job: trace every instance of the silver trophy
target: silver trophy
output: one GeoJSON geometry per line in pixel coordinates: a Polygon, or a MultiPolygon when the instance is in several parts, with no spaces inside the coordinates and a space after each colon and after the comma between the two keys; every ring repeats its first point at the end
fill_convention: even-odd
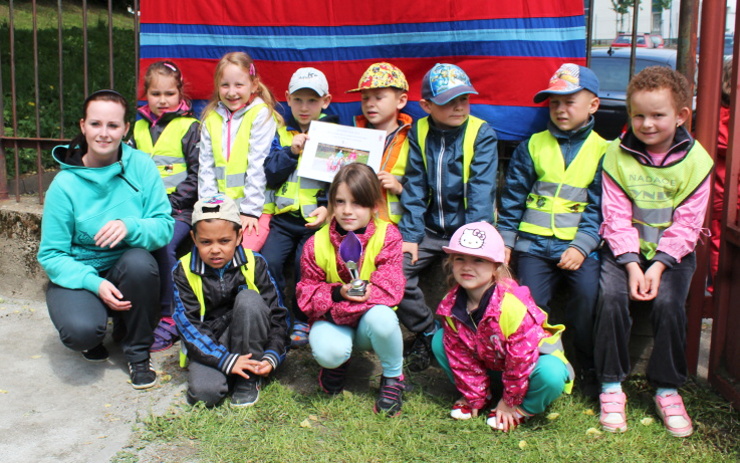
{"type": "Polygon", "coordinates": [[[344,262],[352,278],[351,287],[347,294],[350,296],[363,296],[366,291],[367,282],[360,278],[360,270],[358,264],[362,255],[362,244],[353,232],[349,231],[343,240],[339,247],[339,251],[340,257],[344,262]]]}

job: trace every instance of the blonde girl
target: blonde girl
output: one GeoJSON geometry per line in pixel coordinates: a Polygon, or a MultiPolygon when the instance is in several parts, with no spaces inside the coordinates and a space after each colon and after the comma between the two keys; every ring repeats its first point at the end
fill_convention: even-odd
{"type": "Polygon", "coordinates": [[[366,165],[353,163],[340,168],[330,187],[328,200],[331,223],[314,234],[305,244],[301,260],[301,279],[296,288],[298,304],[310,322],[309,342],[314,357],[320,365],[319,384],[327,394],[338,394],[343,390],[353,349],[374,351],[380,360],[383,372],[379,394],[374,409],[376,413],[395,415],[401,413],[402,397],[405,386],[403,371],[403,341],[398,319],[393,308],[403,297],[404,283],[400,233],[394,225],[377,218],[377,212],[383,203],[380,183],[374,171],[366,165]],[[362,245],[363,255],[359,260],[360,278],[368,282],[364,295],[353,295],[348,291],[352,288],[350,272],[339,251],[340,244],[350,236],[353,232],[362,245]]]}
{"type": "Polygon", "coordinates": [[[184,82],[181,70],[173,61],[158,61],[149,66],[144,76],[142,99],[148,102],[137,109],[141,119],[136,121],[130,145],[151,155],[163,180],[175,221],[174,234],[168,245],[152,253],[159,265],[161,318],[154,332],[154,341],[149,350],[153,352],[167,350],[179,337],[172,317],[173,285],[171,270],[177,262],[176,249],[189,233],[193,206],[197,200],[200,124],[193,114],[190,102],[183,90],[184,82]]]}
{"type": "Polygon", "coordinates": [[[572,384],[573,370],[564,355],[560,338],[563,325],[551,326],[547,323],[547,314],[536,306],[528,288],[516,284],[504,262],[505,247],[501,237],[491,224],[484,222],[466,224],[454,233],[450,243],[442,249],[449,254],[449,265],[456,284],[440,303],[437,313],[445,319],[444,330],[436,333],[432,341],[433,353],[442,367],[453,380],[463,397],[454,404],[451,413],[452,418],[462,420],[477,417],[481,409],[493,403],[486,422],[492,428],[506,432],[515,428],[525,418],[543,412],[547,406],[565,391],[569,392],[572,384]],[[501,372],[503,395],[498,402],[492,402],[490,371],[501,372]]]}
{"type": "Polygon", "coordinates": [[[199,198],[211,196],[219,192],[223,193],[238,202],[244,234],[243,246],[255,250],[261,249],[268,234],[270,215],[262,213],[265,204],[266,180],[263,167],[278,125],[283,120],[274,109],[276,102],[273,95],[261,80],[254,62],[248,54],[243,52],[231,52],[222,57],[215,69],[214,82],[214,94],[203,112],[200,151],[199,198]]]}

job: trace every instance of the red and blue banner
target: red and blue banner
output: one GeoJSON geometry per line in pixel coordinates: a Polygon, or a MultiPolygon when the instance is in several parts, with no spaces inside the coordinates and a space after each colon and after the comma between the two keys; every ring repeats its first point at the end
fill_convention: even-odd
{"type": "Polygon", "coordinates": [[[360,113],[359,94],[346,94],[347,90],[356,88],[360,77],[370,64],[380,61],[391,62],[403,70],[410,85],[408,112],[416,118],[425,115],[418,105],[422,77],[437,62],[455,63],[466,71],[479,95],[471,95],[472,113],[490,122],[502,140],[520,140],[545,127],[547,109],[532,102],[534,94],[545,87],[552,73],[564,62],[585,63],[585,30],[582,0],[396,0],[383,3],[340,0],[213,0],[206,2],[199,0],[141,0],[140,64],[142,77],[149,63],[163,59],[172,59],[182,67],[189,95],[200,108],[213,94],[213,71],[219,58],[230,51],[245,51],[253,57],[263,81],[282,101],[291,75],[298,67],[313,66],[326,73],[333,99],[328,112],[339,114],[343,123],[350,124],[352,116],[360,113]]]}

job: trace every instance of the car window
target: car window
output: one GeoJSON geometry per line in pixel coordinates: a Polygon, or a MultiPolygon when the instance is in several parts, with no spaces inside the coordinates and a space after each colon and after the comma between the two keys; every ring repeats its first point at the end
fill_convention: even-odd
{"type": "Polygon", "coordinates": [[[645,44],[645,37],[643,36],[638,36],[637,39],[637,44],[645,44]]]}
{"type": "MultiPolygon", "coordinates": [[[[598,77],[600,85],[600,91],[607,92],[625,92],[628,83],[629,65],[629,55],[619,57],[611,57],[605,58],[593,57],[591,63],[591,68],[598,77]]],[[[663,65],[654,61],[637,58],[635,62],[635,74],[648,66],[663,65]]]]}
{"type": "Polygon", "coordinates": [[[622,36],[618,36],[614,42],[614,43],[621,44],[626,43],[624,44],[629,44],[631,41],[631,37],[630,36],[620,35],[622,36]]]}

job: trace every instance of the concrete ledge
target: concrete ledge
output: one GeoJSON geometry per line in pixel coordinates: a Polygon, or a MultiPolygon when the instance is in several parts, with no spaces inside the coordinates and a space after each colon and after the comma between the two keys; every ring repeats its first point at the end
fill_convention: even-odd
{"type": "Polygon", "coordinates": [[[20,203],[13,199],[0,201],[0,263],[0,293],[17,298],[43,301],[48,278],[36,260],[41,232],[41,220],[43,208],[40,204],[37,196],[22,196],[20,203]]]}

